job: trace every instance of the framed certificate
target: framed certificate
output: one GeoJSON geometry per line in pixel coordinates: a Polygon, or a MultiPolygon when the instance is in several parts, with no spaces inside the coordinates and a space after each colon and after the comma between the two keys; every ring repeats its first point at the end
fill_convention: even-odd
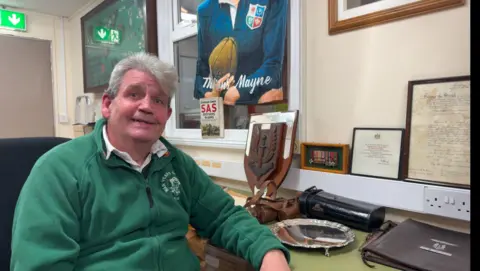
{"type": "Polygon", "coordinates": [[[470,121],[471,99],[470,76],[459,76],[442,78],[410,81],[408,85],[407,116],[406,120],[405,147],[403,178],[408,181],[431,183],[438,185],[466,188],[470,187],[470,170],[471,165],[470,161],[471,125],[470,121]]]}
{"type": "Polygon", "coordinates": [[[354,128],[353,133],[351,161],[350,164],[350,174],[356,175],[392,179],[401,179],[401,160],[403,149],[403,145],[404,129],[398,128],[354,128]]]}

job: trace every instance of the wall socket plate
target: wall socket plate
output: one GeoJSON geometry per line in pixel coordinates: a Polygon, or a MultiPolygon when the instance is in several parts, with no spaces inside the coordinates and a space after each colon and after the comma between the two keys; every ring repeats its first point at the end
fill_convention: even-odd
{"type": "Polygon", "coordinates": [[[444,187],[434,187],[426,186],[424,192],[424,212],[426,213],[443,216],[454,218],[462,220],[470,221],[470,214],[471,216],[470,207],[470,190],[464,189],[456,189],[444,187]]]}
{"type": "Polygon", "coordinates": [[[59,113],[58,118],[59,123],[68,123],[69,121],[68,116],[65,114],[60,114],[59,113]]]}

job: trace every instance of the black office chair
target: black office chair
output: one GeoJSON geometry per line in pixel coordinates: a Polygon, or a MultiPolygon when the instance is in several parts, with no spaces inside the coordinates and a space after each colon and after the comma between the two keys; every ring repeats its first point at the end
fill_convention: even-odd
{"type": "Polygon", "coordinates": [[[69,140],[68,138],[52,137],[34,137],[30,138],[8,138],[0,139],[0,222],[0,270],[10,270],[11,242],[11,234],[14,212],[18,196],[33,166],[39,157],[49,150],[56,146],[69,140]]]}

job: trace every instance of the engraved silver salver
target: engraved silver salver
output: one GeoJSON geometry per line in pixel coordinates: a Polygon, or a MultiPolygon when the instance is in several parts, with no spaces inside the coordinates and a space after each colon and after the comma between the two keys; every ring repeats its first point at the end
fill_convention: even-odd
{"type": "Polygon", "coordinates": [[[325,220],[298,218],[296,219],[290,219],[279,222],[271,226],[271,230],[281,242],[289,246],[313,249],[317,249],[320,248],[325,249],[325,256],[329,257],[329,248],[339,248],[344,247],[351,243],[355,240],[355,233],[348,227],[342,224],[325,220]]]}

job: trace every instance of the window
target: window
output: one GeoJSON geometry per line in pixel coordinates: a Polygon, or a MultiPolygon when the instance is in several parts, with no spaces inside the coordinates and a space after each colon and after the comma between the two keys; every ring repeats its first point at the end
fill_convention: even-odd
{"type": "Polygon", "coordinates": [[[290,15],[288,52],[290,77],[288,90],[289,100],[288,104],[262,105],[248,105],[224,106],[225,130],[225,138],[219,139],[202,139],[200,132],[200,117],[199,102],[193,96],[194,81],[196,72],[197,48],[197,25],[196,12],[198,5],[204,0],[170,0],[157,2],[158,39],[159,43],[159,58],[175,64],[178,70],[179,78],[179,88],[175,96],[172,100],[172,115],[164,133],[174,144],[245,149],[245,141],[247,136],[248,122],[248,116],[252,113],[268,112],[299,109],[300,94],[299,78],[300,74],[299,61],[300,56],[299,51],[300,33],[291,29],[299,30],[299,0],[290,0],[290,15]]]}
{"type": "Polygon", "coordinates": [[[174,17],[174,22],[175,22],[181,26],[184,25],[188,25],[196,22],[197,8],[200,2],[199,0],[179,0],[175,3],[177,3],[177,7],[175,8],[176,12],[174,13],[177,17],[174,17]]]}

